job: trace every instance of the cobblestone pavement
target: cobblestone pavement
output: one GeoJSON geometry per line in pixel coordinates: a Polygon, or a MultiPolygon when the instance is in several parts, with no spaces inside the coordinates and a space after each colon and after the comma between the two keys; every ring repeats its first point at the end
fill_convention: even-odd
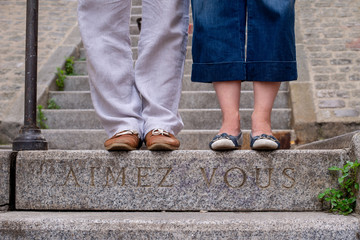
{"type": "MultiPolygon", "coordinates": [[[[0,3],[0,107],[0,122],[3,116],[1,109],[14,99],[19,90],[24,87],[25,57],[25,41],[26,7],[26,0],[1,0],[0,3]]],[[[77,0],[39,0],[39,27],[38,60],[38,70],[44,64],[48,57],[65,38],[68,33],[77,23],[77,18],[76,14],[77,0]]]]}

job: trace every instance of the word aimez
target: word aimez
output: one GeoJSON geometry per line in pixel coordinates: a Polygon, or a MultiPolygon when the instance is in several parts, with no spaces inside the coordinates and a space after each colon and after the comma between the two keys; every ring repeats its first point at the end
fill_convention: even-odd
{"type": "Polygon", "coordinates": [[[90,167],[87,169],[80,169],[69,165],[64,172],[64,179],[58,182],[59,186],[94,187],[153,188],[172,188],[178,185],[191,184],[195,184],[199,187],[211,188],[221,184],[228,188],[237,189],[244,187],[247,185],[252,186],[254,185],[262,190],[271,187],[280,187],[286,189],[294,188],[296,182],[295,178],[296,172],[295,168],[287,167],[281,169],[260,167],[255,167],[251,169],[247,169],[236,166],[232,167],[217,167],[213,168],[199,167],[195,169],[186,169],[174,168],[170,166],[166,167],[147,167],[143,166],[131,167],[90,167]]]}

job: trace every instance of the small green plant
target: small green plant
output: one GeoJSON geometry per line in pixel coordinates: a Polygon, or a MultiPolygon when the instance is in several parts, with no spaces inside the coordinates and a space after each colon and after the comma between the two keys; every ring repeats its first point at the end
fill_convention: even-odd
{"type": "Polygon", "coordinates": [[[60,109],[60,106],[56,104],[55,99],[51,98],[53,99],[49,99],[48,102],[48,107],[46,108],[51,109],[60,109]]]}
{"type": "Polygon", "coordinates": [[[68,57],[70,58],[66,58],[65,67],[65,74],[68,75],[73,75],[74,73],[74,57],[68,57]]]}
{"type": "Polygon", "coordinates": [[[63,91],[64,89],[65,82],[66,76],[64,73],[64,70],[62,70],[59,68],[57,68],[57,71],[56,76],[57,74],[56,84],[58,88],[59,91],[63,91]]]}
{"type": "Polygon", "coordinates": [[[37,124],[39,128],[43,129],[47,129],[48,127],[45,123],[45,122],[47,119],[44,114],[42,110],[43,108],[43,106],[42,105],[38,105],[37,108],[37,124]]]}
{"type": "Polygon", "coordinates": [[[334,166],[329,168],[329,170],[334,171],[339,171],[342,175],[338,178],[338,182],[340,186],[340,189],[327,188],[324,192],[319,194],[318,198],[325,201],[330,202],[331,207],[330,211],[334,213],[345,215],[352,213],[355,207],[356,201],[356,192],[359,191],[359,185],[357,182],[357,178],[358,168],[360,164],[357,159],[355,162],[346,161],[348,162],[341,168],[334,166]]]}

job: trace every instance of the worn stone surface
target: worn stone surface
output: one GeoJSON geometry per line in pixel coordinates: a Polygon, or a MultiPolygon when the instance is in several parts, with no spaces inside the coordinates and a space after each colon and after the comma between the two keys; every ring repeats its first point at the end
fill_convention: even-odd
{"type": "MultiPolygon", "coordinates": [[[[1,43],[0,48],[0,74],[1,78],[0,85],[0,105],[7,106],[13,103],[19,96],[24,87],[25,69],[25,51],[26,1],[12,0],[0,1],[0,39],[1,43]]],[[[77,23],[77,18],[76,14],[77,0],[45,0],[39,2],[39,7],[38,66],[41,69],[53,52],[63,42],[67,35],[77,23]]],[[[2,107],[0,111],[0,120],[6,118],[8,113],[13,115],[14,111],[9,111],[7,107],[2,107]]],[[[56,69],[48,69],[48,71],[56,72],[56,69]]],[[[63,60],[63,56],[57,56],[60,58],[63,60]]]]}
{"type": "Polygon", "coordinates": [[[348,159],[346,151],[342,150],[310,151],[281,150],[274,152],[236,151],[224,153],[209,151],[185,151],[163,152],[135,151],[130,152],[78,151],[19,152],[16,169],[16,209],[103,210],[174,210],[255,211],[259,210],[290,211],[321,210],[322,205],[317,198],[318,193],[327,187],[336,186],[336,176],[331,175],[327,168],[334,165],[341,165],[348,159]]]}
{"type": "MultiPolygon", "coordinates": [[[[10,143],[16,137],[21,124],[23,124],[24,100],[25,60],[25,29],[26,1],[12,0],[0,2],[0,39],[1,43],[0,50],[0,75],[1,79],[0,88],[0,103],[2,107],[0,110],[0,144],[6,144],[10,143]]],[[[66,57],[73,55],[75,48],[81,41],[78,33],[76,12],[77,4],[76,0],[45,0],[39,2],[38,66],[38,104],[46,105],[47,92],[55,78],[56,68],[64,65],[66,57]]]]}
{"type": "Polygon", "coordinates": [[[358,133],[353,136],[352,141],[352,146],[355,158],[357,158],[360,162],[360,130],[358,133]]]}
{"type": "MultiPolygon", "coordinates": [[[[56,129],[48,130],[49,129],[41,131],[48,143],[50,149],[75,150],[104,150],[104,143],[108,137],[104,130],[94,129],[90,130],[86,129],[78,130],[70,129],[62,130],[56,129]]],[[[191,130],[182,130],[176,137],[181,141],[180,150],[209,150],[209,143],[217,133],[217,130],[199,130],[195,131],[191,130]]],[[[290,149],[291,147],[290,141],[296,138],[295,137],[294,131],[284,130],[273,130],[274,135],[281,143],[281,149],[290,149]]],[[[250,150],[250,130],[244,130],[243,132],[244,140],[241,150],[250,150]]],[[[142,149],[145,150],[147,146],[143,145],[142,149]]]]}
{"type": "MultiPolygon", "coordinates": [[[[69,92],[59,91],[50,91],[49,94],[49,99],[53,99],[58,105],[61,109],[93,109],[93,105],[91,99],[90,91],[73,91],[69,92]]],[[[219,103],[217,99],[215,91],[183,91],[181,97],[179,108],[182,109],[216,109],[220,108],[219,103]]],[[[240,108],[252,108],[254,100],[252,91],[242,91],[240,103],[240,108]]],[[[288,108],[288,92],[282,91],[280,90],[274,103],[274,108],[288,108]]]]}
{"type": "Polygon", "coordinates": [[[0,207],[9,204],[9,200],[10,182],[10,157],[11,151],[7,150],[0,150],[0,207]]]}
{"type": "MultiPolygon", "coordinates": [[[[64,91],[89,91],[90,89],[88,75],[76,75],[74,76],[68,76],[66,79],[66,83],[64,89],[64,91]]],[[[191,82],[191,76],[189,75],[185,75],[184,74],[182,84],[183,82],[182,89],[184,91],[214,91],[213,85],[209,83],[210,84],[207,84],[191,82]]],[[[246,91],[250,91],[253,90],[253,84],[250,82],[244,82],[242,85],[242,90],[246,91]]],[[[283,82],[280,87],[280,91],[288,91],[288,84],[287,82],[283,82]]]]}
{"type": "Polygon", "coordinates": [[[354,94],[360,89],[360,83],[358,75],[359,68],[360,46],[360,2],[357,0],[331,0],[327,1],[319,0],[298,0],[296,3],[296,11],[298,27],[297,35],[301,34],[301,40],[302,54],[306,56],[310,77],[309,81],[312,86],[309,90],[314,90],[314,105],[317,117],[317,122],[359,122],[359,106],[354,106],[350,103],[355,100],[354,94]]]}
{"type": "MultiPolygon", "coordinates": [[[[75,150],[104,150],[104,143],[108,137],[105,130],[97,129],[46,129],[41,131],[48,143],[50,149],[75,150]]],[[[181,141],[180,150],[209,150],[209,143],[218,132],[217,130],[182,130],[176,137],[181,141]]],[[[274,130],[273,132],[275,137],[281,142],[281,149],[289,149],[292,147],[290,143],[295,139],[294,131],[288,130],[274,130]]],[[[241,150],[250,150],[250,130],[243,130],[244,139],[241,150]]],[[[143,149],[146,149],[145,144],[143,144],[143,149]]]]}
{"type": "MultiPolygon", "coordinates": [[[[360,163],[360,132],[356,134],[355,134],[352,139],[351,153],[353,160],[358,160],[360,163]]],[[[358,191],[358,193],[356,205],[356,213],[360,213],[360,196],[358,191]]],[[[357,175],[358,184],[360,181],[360,174],[358,171],[358,177],[357,175]]]]}
{"type": "Polygon", "coordinates": [[[192,213],[141,213],[137,212],[109,213],[92,213],[26,212],[9,212],[0,214],[0,233],[3,239],[125,239],[243,239],[274,239],[281,240],[294,239],[311,240],[315,239],[350,240],[355,240],[360,229],[358,215],[342,216],[324,213],[316,213],[312,212],[296,213],[287,212],[281,213],[203,213],[196,212],[192,213]]]}
{"type": "Polygon", "coordinates": [[[311,90],[311,83],[299,81],[289,83],[290,89],[290,99],[291,105],[290,107],[292,111],[292,122],[291,126],[296,132],[297,140],[297,144],[300,144],[308,142],[314,141],[317,137],[316,131],[310,128],[309,125],[314,125],[316,121],[316,117],[315,108],[313,104],[313,94],[311,90]]]}
{"type": "Polygon", "coordinates": [[[335,137],[323,140],[310,143],[298,146],[296,149],[338,149],[349,148],[351,147],[353,143],[352,143],[354,135],[360,133],[360,131],[356,131],[349,133],[345,134],[335,137]]]}
{"type": "MultiPolygon", "coordinates": [[[[98,117],[93,109],[47,109],[42,111],[47,119],[45,122],[50,129],[103,129],[103,128],[98,117]]],[[[180,109],[179,112],[184,123],[184,130],[215,130],[220,129],[222,120],[221,109],[180,109]]],[[[275,129],[290,129],[291,109],[274,109],[271,115],[272,127],[275,129]]],[[[247,130],[251,129],[251,120],[252,109],[240,109],[239,113],[241,116],[242,128],[247,130]]]]}

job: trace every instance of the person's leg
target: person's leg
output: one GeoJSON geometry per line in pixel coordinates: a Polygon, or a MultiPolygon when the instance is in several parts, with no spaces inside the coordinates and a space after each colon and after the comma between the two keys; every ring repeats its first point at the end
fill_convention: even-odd
{"type": "Polygon", "coordinates": [[[132,55],[129,32],[129,24],[131,0],[106,0],[102,1],[96,0],[79,0],[78,11],[78,15],[79,25],[83,42],[87,56],[87,64],[90,82],[92,100],[96,112],[100,119],[103,126],[110,137],[123,130],[137,130],[141,136],[143,121],[141,115],[141,101],[138,93],[135,87],[132,55]]]}
{"type": "Polygon", "coordinates": [[[242,138],[243,138],[240,126],[240,117],[239,110],[241,87],[241,81],[227,81],[225,82],[214,82],[213,85],[216,92],[222,113],[222,125],[218,133],[212,140],[209,144],[209,147],[213,150],[232,150],[239,149],[242,144],[242,138]]]}
{"type": "Polygon", "coordinates": [[[247,0],[248,12],[248,27],[247,56],[246,61],[247,81],[261,81],[272,82],[291,81],[297,79],[297,66],[296,61],[295,38],[294,24],[295,18],[295,0],[247,0]]]}
{"type": "Polygon", "coordinates": [[[250,146],[254,149],[261,150],[270,149],[274,150],[280,147],[280,143],[272,136],[271,125],[271,115],[273,104],[275,99],[281,82],[296,80],[297,74],[294,26],[295,0],[252,0],[247,2],[248,6],[248,33],[247,56],[246,68],[248,81],[254,81],[254,111],[252,115],[252,136],[250,146]]]}
{"type": "Polygon", "coordinates": [[[234,136],[238,136],[241,130],[239,109],[241,88],[241,81],[229,81],[225,82],[214,82],[213,85],[217,95],[220,105],[222,113],[222,125],[220,129],[218,134],[226,133],[234,136]]]}
{"type": "Polygon", "coordinates": [[[215,0],[192,0],[192,7],[194,22],[194,30],[192,50],[193,61],[191,78],[193,82],[198,82],[213,83],[222,112],[222,125],[218,133],[210,143],[209,147],[214,150],[228,150],[237,149],[241,146],[242,140],[242,136],[240,128],[240,119],[239,110],[241,86],[241,80],[246,80],[245,49],[246,1],[225,1],[223,2],[215,0]]]}
{"type": "Polygon", "coordinates": [[[262,134],[272,135],[271,120],[271,114],[274,102],[278,92],[281,82],[261,82],[257,81],[253,83],[254,87],[254,110],[252,116],[252,129],[251,127],[252,136],[258,136],[262,134]]]}
{"type": "Polygon", "coordinates": [[[143,0],[142,25],[139,43],[139,54],[135,69],[135,81],[142,98],[143,108],[142,114],[144,121],[144,135],[152,133],[145,138],[146,144],[150,150],[172,150],[179,144],[174,137],[184,127],[178,110],[181,93],[182,81],[188,34],[189,14],[189,0],[161,0],[157,1],[151,0],[143,0]],[[154,144],[158,144],[159,148],[155,147],[152,149],[148,146],[154,144]],[[163,140],[170,143],[161,144],[163,140]],[[151,131],[155,129],[162,129],[158,131],[151,131]],[[162,149],[168,145],[168,149],[162,149]]]}
{"type": "Polygon", "coordinates": [[[192,0],[192,8],[194,24],[194,29],[192,45],[192,54],[193,60],[191,81],[196,82],[202,82],[206,83],[234,81],[246,79],[245,48],[246,3],[246,0],[236,1],[200,0],[192,0]]]}
{"type": "Polygon", "coordinates": [[[177,134],[183,127],[183,123],[179,114],[178,109],[181,93],[182,81],[187,42],[187,34],[189,19],[189,0],[161,0],[157,1],[149,0],[143,0],[142,27],[139,43],[139,54],[135,69],[135,79],[136,85],[142,97],[143,105],[143,110],[142,115],[144,119],[144,134],[148,133],[151,129],[161,128],[173,134],[177,134]]]}

